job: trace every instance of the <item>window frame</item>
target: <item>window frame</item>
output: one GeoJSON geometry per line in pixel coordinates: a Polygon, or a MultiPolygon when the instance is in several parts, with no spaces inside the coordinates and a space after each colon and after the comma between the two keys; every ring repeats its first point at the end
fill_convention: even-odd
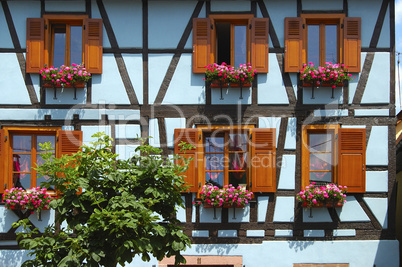
{"type": "MultiPolygon", "coordinates": [[[[34,134],[38,135],[42,134],[55,136],[55,148],[54,155],[58,158],[65,154],[70,155],[73,153],[78,151],[78,149],[82,144],[82,131],[63,131],[61,127],[57,126],[36,127],[34,126],[21,127],[13,126],[4,126],[0,131],[0,193],[4,193],[4,189],[9,189],[14,186],[13,181],[13,159],[12,140],[11,136],[14,135],[34,134]]],[[[33,177],[31,177],[31,187],[36,185],[36,176],[35,181],[33,184],[33,177]]],[[[31,163],[31,169],[33,167],[31,163]]]]}

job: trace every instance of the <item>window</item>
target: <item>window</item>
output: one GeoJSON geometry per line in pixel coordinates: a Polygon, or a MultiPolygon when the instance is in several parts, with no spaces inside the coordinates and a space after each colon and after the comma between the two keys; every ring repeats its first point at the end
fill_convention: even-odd
{"type": "Polygon", "coordinates": [[[255,192],[276,192],[276,175],[275,156],[276,148],[275,129],[257,129],[252,126],[229,127],[223,126],[199,126],[198,128],[190,129],[175,129],[175,154],[188,158],[191,157],[195,159],[190,162],[188,170],[184,173],[186,182],[191,185],[190,192],[197,192],[205,183],[211,183],[219,187],[230,184],[234,186],[243,186],[255,192]],[[197,147],[184,153],[180,151],[178,144],[182,141],[195,145],[197,147]]]}
{"type": "Polygon", "coordinates": [[[205,73],[205,66],[212,63],[216,63],[220,64],[224,62],[233,66],[239,66],[239,64],[249,63],[261,73],[268,72],[268,43],[269,39],[268,30],[268,19],[264,18],[255,18],[250,14],[227,15],[221,14],[217,15],[211,15],[207,18],[197,18],[193,20],[193,73],[205,73]]]}
{"type": "Polygon", "coordinates": [[[311,62],[324,67],[325,62],[340,63],[344,63],[350,72],[360,72],[361,36],[361,19],[357,18],[347,17],[343,14],[302,14],[301,17],[291,18],[285,18],[285,72],[297,72],[301,69],[302,63],[307,63],[311,62]]]}
{"type": "Polygon", "coordinates": [[[77,152],[82,143],[82,132],[78,131],[61,131],[59,127],[48,127],[44,128],[30,127],[4,127],[0,132],[0,161],[1,159],[0,180],[5,186],[0,186],[0,192],[3,193],[5,189],[13,187],[21,187],[25,189],[38,186],[48,178],[40,175],[36,172],[35,167],[43,163],[41,155],[44,152],[40,150],[39,144],[47,142],[51,143],[53,148],[52,153],[58,157],[64,154],[69,154],[77,152]]]}
{"type": "Polygon", "coordinates": [[[302,188],[313,182],[319,185],[324,185],[330,183],[335,183],[349,187],[348,192],[365,192],[365,150],[366,144],[365,129],[340,128],[339,125],[309,125],[303,127],[302,142],[302,188]]]}
{"type": "Polygon", "coordinates": [[[102,41],[103,28],[101,19],[90,19],[85,15],[44,15],[43,18],[27,18],[27,73],[36,73],[46,65],[58,67],[62,65],[70,65],[73,63],[79,64],[84,63],[87,70],[92,73],[96,74],[102,72],[102,41]]]}

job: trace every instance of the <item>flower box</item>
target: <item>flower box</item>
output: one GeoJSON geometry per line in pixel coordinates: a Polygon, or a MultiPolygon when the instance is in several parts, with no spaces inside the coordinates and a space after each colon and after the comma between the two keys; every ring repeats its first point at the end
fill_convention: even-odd
{"type": "Polygon", "coordinates": [[[323,207],[324,205],[324,203],[309,204],[308,202],[302,202],[301,206],[304,207],[323,207]]]}
{"type": "Polygon", "coordinates": [[[43,81],[43,87],[46,88],[55,88],[53,87],[59,88],[63,87],[64,88],[85,88],[86,84],[86,82],[84,81],[78,81],[73,84],[66,85],[68,84],[63,85],[51,82],[52,81],[43,81]]]}
{"type": "Polygon", "coordinates": [[[348,73],[347,68],[344,64],[332,64],[331,62],[327,62],[325,67],[318,66],[316,67],[314,63],[309,62],[309,65],[306,64],[305,63],[300,71],[300,80],[302,80],[304,87],[313,86],[314,81],[316,82],[316,86],[329,87],[333,88],[339,86],[343,86],[344,80],[353,80],[352,75],[348,73]]]}
{"type": "Polygon", "coordinates": [[[320,207],[324,206],[331,207],[341,207],[346,200],[346,188],[348,187],[334,184],[328,184],[325,186],[315,186],[314,181],[310,185],[306,186],[306,188],[300,191],[296,196],[297,200],[301,202],[302,207],[320,207]]]}
{"type": "Polygon", "coordinates": [[[233,87],[251,87],[251,83],[247,82],[249,83],[239,84],[241,83],[230,83],[230,86],[233,87]]]}
{"type": "MultiPolygon", "coordinates": [[[[328,82],[319,82],[321,83],[314,85],[317,87],[332,87],[332,84],[328,82]]],[[[303,82],[302,86],[305,87],[311,87],[313,86],[313,82],[311,81],[303,81],[303,82]]],[[[336,83],[336,87],[343,87],[345,83],[341,82],[337,84],[336,83]]]]}
{"type": "Polygon", "coordinates": [[[201,200],[194,201],[193,204],[197,206],[204,205],[202,206],[206,208],[215,207],[221,208],[220,207],[228,208],[233,206],[238,207],[244,207],[247,202],[252,199],[253,193],[240,186],[236,188],[231,185],[226,185],[222,188],[208,184],[204,185],[200,193],[201,200]]]}
{"type": "Polygon", "coordinates": [[[39,211],[43,209],[49,209],[49,204],[53,197],[48,194],[46,188],[35,187],[25,190],[22,188],[15,187],[5,190],[5,194],[3,196],[3,203],[5,203],[5,208],[8,209],[20,210],[24,209],[35,210],[39,211]]]}
{"type": "Polygon", "coordinates": [[[325,202],[325,206],[328,207],[342,207],[343,205],[343,201],[336,201],[328,202],[329,201],[325,202]]]}
{"type": "Polygon", "coordinates": [[[210,86],[212,88],[228,88],[228,83],[226,82],[221,82],[218,80],[213,80],[215,81],[211,81],[210,86]]]}

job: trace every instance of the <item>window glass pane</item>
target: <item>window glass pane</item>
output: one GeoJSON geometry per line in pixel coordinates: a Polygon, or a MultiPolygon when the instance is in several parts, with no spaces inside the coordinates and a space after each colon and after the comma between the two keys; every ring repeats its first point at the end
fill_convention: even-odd
{"type": "MultiPolygon", "coordinates": [[[[47,181],[50,177],[46,175],[44,176],[40,176],[38,173],[37,175],[37,180],[36,184],[37,186],[41,186],[42,181],[43,182],[47,182],[47,181]]],[[[43,164],[44,162],[43,158],[39,155],[37,155],[37,163],[36,161],[37,166],[39,166],[43,164]]],[[[54,188],[50,187],[51,188],[46,188],[49,190],[54,190],[54,188]]]]}
{"type": "Polygon", "coordinates": [[[230,172],[229,175],[229,184],[230,184],[235,187],[242,186],[242,187],[246,187],[247,183],[247,172],[230,172]]]}
{"type": "Polygon", "coordinates": [[[20,172],[31,172],[31,155],[22,154],[13,154],[13,171],[20,172]]]}
{"type": "Polygon", "coordinates": [[[66,31],[65,27],[63,28],[58,27],[54,29],[54,33],[53,54],[53,66],[58,67],[65,64],[65,60],[66,40],[66,31]]]}
{"type": "Polygon", "coordinates": [[[207,154],[205,157],[205,162],[206,166],[205,167],[206,171],[211,171],[223,170],[224,168],[224,155],[222,154],[207,154]]]}
{"type": "Polygon", "coordinates": [[[235,59],[234,66],[240,66],[238,65],[247,63],[247,30],[246,25],[237,25],[233,28],[235,28],[235,46],[234,44],[235,49],[234,53],[235,55],[235,59]]]}
{"type": "Polygon", "coordinates": [[[322,133],[310,133],[309,136],[309,148],[310,152],[321,151],[332,151],[332,134],[322,133]]]}
{"type": "Polygon", "coordinates": [[[205,140],[205,152],[216,152],[220,153],[224,152],[224,137],[206,137],[205,140]]]}
{"type": "Polygon", "coordinates": [[[31,151],[31,136],[14,135],[13,138],[13,152],[16,153],[30,153],[31,151]]]}
{"type": "Polygon", "coordinates": [[[13,176],[13,186],[16,187],[22,187],[23,189],[27,189],[31,188],[31,174],[27,173],[14,173],[13,176]]]}
{"type": "Polygon", "coordinates": [[[322,182],[331,183],[332,181],[332,172],[310,172],[310,181],[318,182],[322,182]]]}
{"type": "Polygon", "coordinates": [[[39,144],[43,144],[47,142],[50,142],[53,149],[49,151],[52,151],[50,152],[55,153],[54,146],[55,148],[55,136],[37,136],[37,149],[36,147],[37,153],[45,153],[46,151],[41,150],[41,146],[40,148],[39,144]]]}
{"type": "Polygon", "coordinates": [[[206,172],[205,175],[205,182],[208,183],[213,184],[211,185],[217,186],[220,188],[224,187],[223,186],[223,172],[206,172]]]}
{"type": "Polygon", "coordinates": [[[71,38],[70,43],[71,41],[70,62],[70,66],[72,62],[73,63],[80,64],[82,63],[82,26],[72,26],[70,27],[71,33],[71,38]]]}
{"type": "Polygon", "coordinates": [[[233,153],[229,154],[229,170],[239,171],[240,170],[246,170],[247,168],[247,153],[233,153]]]}
{"type": "Polygon", "coordinates": [[[231,52],[230,54],[231,48],[230,23],[216,23],[216,27],[217,55],[217,64],[221,64],[224,62],[230,65],[231,64],[230,60],[231,52]]]}
{"type": "Polygon", "coordinates": [[[337,25],[325,25],[325,62],[326,62],[338,63],[337,50],[338,52],[337,45],[337,25]]]}
{"type": "Polygon", "coordinates": [[[305,63],[307,63],[311,62],[317,64],[315,65],[319,65],[319,50],[320,52],[319,42],[320,38],[319,33],[319,25],[307,25],[308,32],[307,53],[307,58],[308,62],[305,63]]]}
{"type": "Polygon", "coordinates": [[[247,151],[247,134],[229,134],[229,151],[247,151]]]}
{"type": "Polygon", "coordinates": [[[331,170],[332,168],[332,157],[331,153],[311,153],[310,156],[310,170],[331,170]]]}

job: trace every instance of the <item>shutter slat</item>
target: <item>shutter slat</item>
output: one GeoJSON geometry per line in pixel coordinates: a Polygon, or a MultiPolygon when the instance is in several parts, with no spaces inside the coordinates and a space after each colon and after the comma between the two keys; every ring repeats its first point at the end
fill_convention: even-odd
{"type": "MultiPolygon", "coordinates": [[[[199,162],[202,158],[202,133],[200,129],[194,129],[190,128],[188,129],[175,129],[174,133],[175,139],[174,152],[175,154],[188,159],[193,158],[189,163],[188,169],[182,174],[187,185],[190,185],[189,192],[198,192],[198,180],[200,168],[198,167],[203,165],[199,162]],[[196,149],[186,150],[185,153],[179,150],[182,148],[178,146],[181,142],[185,142],[194,145],[196,149]]],[[[182,164],[182,161],[178,161],[177,164],[182,164]]]]}
{"type": "Polygon", "coordinates": [[[276,141],[275,137],[276,129],[266,129],[260,128],[258,129],[251,129],[250,132],[251,136],[250,153],[250,157],[251,179],[252,182],[251,189],[254,192],[276,192],[276,141]]]}
{"type": "Polygon", "coordinates": [[[301,69],[302,63],[302,53],[303,35],[302,22],[302,18],[298,17],[286,17],[285,20],[285,61],[284,59],[285,67],[285,72],[297,72],[301,69]]]}
{"type": "Polygon", "coordinates": [[[59,131],[58,134],[58,157],[62,156],[63,155],[71,155],[74,153],[78,152],[80,147],[82,146],[82,131],[59,131]]]}
{"type": "Polygon", "coordinates": [[[344,62],[347,67],[349,72],[361,72],[361,18],[348,17],[344,19],[344,62]]]}
{"type": "Polygon", "coordinates": [[[251,42],[251,64],[253,68],[257,70],[257,73],[268,73],[269,65],[268,66],[269,60],[268,61],[269,55],[269,18],[252,18],[251,42]]]}
{"type": "Polygon", "coordinates": [[[338,135],[339,155],[338,178],[338,184],[348,187],[348,192],[353,193],[361,193],[365,192],[365,163],[366,141],[366,129],[355,129],[341,128],[338,135]]]}
{"type": "Polygon", "coordinates": [[[6,161],[4,155],[6,149],[5,138],[5,131],[2,129],[0,129],[0,193],[4,193],[4,186],[7,182],[6,167],[6,161]]]}
{"type": "Polygon", "coordinates": [[[84,61],[86,70],[93,74],[102,74],[103,45],[103,24],[102,19],[84,19],[85,30],[84,31],[84,37],[85,51],[84,55],[85,57],[84,61]]]}
{"type": "Polygon", "coordinates": [[[210,19],[206,18],[194,18],[193,21],[193,73],[205,73],[205,67],[210,63],[211,48],[210,19]]]}
{"type": "Polygon", "coordinates": [[[26,48],[26,73],[38,73],[44,66],[45,54],[44,43],[44,19],[40,18],[27,18],[27,25],[26,48]]]}

